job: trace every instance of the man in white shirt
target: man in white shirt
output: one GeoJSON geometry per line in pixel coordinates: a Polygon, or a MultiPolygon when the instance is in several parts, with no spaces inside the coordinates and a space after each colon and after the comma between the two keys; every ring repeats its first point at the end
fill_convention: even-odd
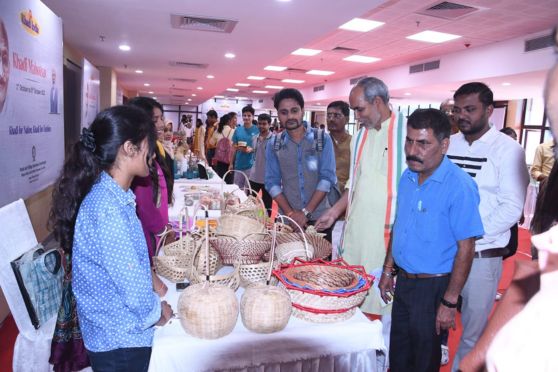
{"type": "Polygon", "coordinates": [[[457,371],[460,361],[473,347],[484,330],[493,305],[502,269],[502,257],[506,252],[506,247],[510,238],[510,228],[518,221],[521,216],[529,179],[524,150],[517,142],[489,125],[489,118],[493,111],[493,93],[485,84],[478,82],[464,84],[455,92],[453,114],[457,120],[460,132],[452,136],[447,154],[450,159],[473,177],[478,186],[480,197],[479,209],[485,233],[475,244],[475,254],[470,274],[462,291],[462,315],[463,331],[457,353],[451,371],[457,371]]]}

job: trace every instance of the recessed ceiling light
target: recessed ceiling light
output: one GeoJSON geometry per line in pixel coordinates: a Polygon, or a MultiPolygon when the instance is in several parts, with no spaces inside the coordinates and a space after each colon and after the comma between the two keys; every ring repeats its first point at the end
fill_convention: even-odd
{"type": "Polygon", "coordinates": [[[284,88],[283,86],[271,85],[266,85],[265,88],[271,89],[275,89],[279,90],[284,88]]]}
{"type": "Polygon", "coordinates": [[[198,90],[203,90],[203,87],[200,86],[200,87],[195,88],[198,90]]]}
{"type": "Polygon", "coordinates": [[[405,96],[409,96],[412,94],[409,92],[405,92],[404,94],[405,96]]]}
{"type": "Polygon", "coordinates": [[[215,78],[214,77],[213,75],[207,75],[206,78],[211,79],[215,78]]]}
{"type": "Polygon", "coordinates": [[[225,97],[221,95],[218,95],[214,96],[214,98],[223,98],[225,97]]]}
{"type": "Polygon", "coordinates": [[[136,70],[135,69],[135,73],[139,74],[143,74],[143,70],[138,70],[140,69],[136,70]]]}
{"type": "Polygon", "coordinates": [[[343,58],[343,60],[352,62],[367,63],[371,63],[376,62],[380,60],[380,58],[366,56],[358,55],[353,55],[343,58]]]}
{"type": "Polygon", "coordinates": [[[304,83],[304,80],[290,79],[283,79],[282,82],[287,83],[299,84],[304,83]]]}
{"type": "Polygon", "coordinates": [[[234,85],[242,87],[247,87],[251,85],[248,83],[237,83],[234,85]]]}
{"type": "Polygon", "coordinates": [[[283,71],[287,69],[287,67],[281,66],[277,66],[269,65],[264,68],[264,70],[273,71],[283,71]]]}
{"type": "Polygon", "coordinates": [[[444,33],[433,31],[428,30],[412,35],[405,37],[408,39],[425,42],[434,43],[441,43],[459,38],[462,36],[452,34],[444,33]]]}
{"type": "Polygon", "coordinates": [[[192,97],[196,97],[198,95],[194,93],[193,92],[192,97]]]}
{"type": "Polygon", "coordinates": [[[150,94],[154,94],[154,92],[152,91],[147,92],[150,94]]]}
{"type": "Polygon", "coordinates": [[[264,80],[265,78],[266,77],[256,76],[248,76],[247,79],[252,80],[264,80]]]}
{"type": "Polygon", "coordinates": [[[237,92],[240,90],[236,88],[228,88],[225,90],[232,92],[237,92]]]}
{"type": "Polygon", "coordinates": [[[131,47],[129,45],[125,44],[120,44],[118,48],[122,51],[130,51],[131,49],[131,47]]]}
{"type": "Polygon", "coordinates": [[[512,84],[508,82],[504,82],[503,84],[502,82],[502,86],[509,86],[512,84]]]}
{"type": "Polygon", "coordinates": [[[334,74],[334,72],[333,71],[315,70],[310,70],[305,73],[307,74],[313,75],[328,76],[334,74]]]}
{"type": "Polygon", "coordinates": [[[144,83],[144,86],[149,87],[150,85],[150,83],[144,83]]]}
{"type": "Polygon", "coordinates": [[[258,94],[265,94],[269,93],[268,91],[264,90],[254,90],[251,92],[258,94]]]}
{"type": "Polygon", "coordinates": [[[380,22],[366,19],[359,18],[355,18],[338,27],[341,29],[352,31],[363,32],[367,32],[376,28],[384,24],[384,22],[380,22]]]}
{"type": "Polygon", "coordinates": [[[319,105],[317,106],[320,106],[322,104],[319,102],[315,104],[319,105]]]}
{"type": "Polygon", "coordinates": [[[190,98],[188,98],[187,101],[190,102],[193,100],[190,98]]]}
{"type": "Polygon", "coordinates": [[[225,57],[231,59],[235,58],[237,56],[233,53],[231,53],[229,52],[225,54],[225,57]]]}
{"type": "Polygon", "coordinates": [[[235,97],[236,99],[241,100],[245,100],[248,98],[246,97],[235,97]]]}
{"type": "Polygon", "coordinates": [[[321,50],[311,49],[304,48],[300,48],[290,53],[293,55],[309,56],[313,56],[318,54],[321,53],[321,50]]]}
{"type": "Polygon", "coordinates": [[[283,2],[289,2],[292,0],[278,0],[276,1],[283,2]]]}

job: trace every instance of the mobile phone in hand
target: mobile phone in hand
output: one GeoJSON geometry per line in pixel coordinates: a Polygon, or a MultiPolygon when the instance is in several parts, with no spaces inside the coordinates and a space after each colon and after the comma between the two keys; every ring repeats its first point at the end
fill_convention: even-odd
{"type": "Polygon", "coordinates": [[[181,291],[188,287],[190,284],[189,282],[186,282],[182,283],[176,283],[176,289],[177,291],[181,291]]]}

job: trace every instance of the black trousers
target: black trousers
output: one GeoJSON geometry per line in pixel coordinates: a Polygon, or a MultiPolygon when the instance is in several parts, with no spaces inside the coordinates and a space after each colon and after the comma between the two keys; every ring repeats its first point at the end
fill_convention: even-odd
{"type": "Polygon", "coordinates": [[[87,351],[91,364],[92,368],[94,372],[140,372],[148,370],[152,348],[150,347],[138,347],[136,348],[125,348],[117,349],[105,352],[95,352],[87,351]]]}
{"type": "Polygon", "coordinates": [[[436,334],[435,324],[437,311],[441,298],[444,294],[449,283],[449,276],[423,279],[409,279],[399,274],[397,281],[392,311],[392,322],[390,338],[390,349],[389,353],[390,367],[391,372],[414,372],[439,371],[441,355],[441,336],[436,334]]]}
{"type": "Polygon", "coordinates": [[[267,191],[264,186],[264,184],[258,183],[250,180],[250,186],[253,190],[257,192],[262,191],[262,199],[264,204],[267,211],[268,216],[272,215],[271,214],[272,204],[273,200],[272,198],[267,191]]]}
{"type": "MultiPolygon", "coordinates": [[[[224,163],[220,162],[216,162],[218,163],[213,167],[217,174],[222,178],[228,170],[229,168],[229,164],[224,163]]],[[[224,180],[225,184],[233,184],[234,176],[234,172],[233,174],[232,172],[228,174],[224,180]]]]}

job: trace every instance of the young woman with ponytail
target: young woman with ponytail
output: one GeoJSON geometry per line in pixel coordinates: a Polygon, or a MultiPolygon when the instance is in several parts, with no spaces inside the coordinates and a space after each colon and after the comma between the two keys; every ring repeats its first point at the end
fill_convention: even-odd
{"type": "Polygon", "coordinates": [[[172,315],[172,310],[166,302],[162,302],[152,288],[152,281],[147,247],[141,224],[136,214],[135,197],[130,188],[134,177],[148,177],[155,146],[155,130],[151,118],[140,109],[128,106],[116,106],[99,113],[89,128],[84,129],[80,141],[73,146],[54,188],[50,224],[55,236],[69,256],[71,264],[71,282],[84,344],[94,370],[144,371],[148,368],[155,325],[164,325],[172,315]]]}

